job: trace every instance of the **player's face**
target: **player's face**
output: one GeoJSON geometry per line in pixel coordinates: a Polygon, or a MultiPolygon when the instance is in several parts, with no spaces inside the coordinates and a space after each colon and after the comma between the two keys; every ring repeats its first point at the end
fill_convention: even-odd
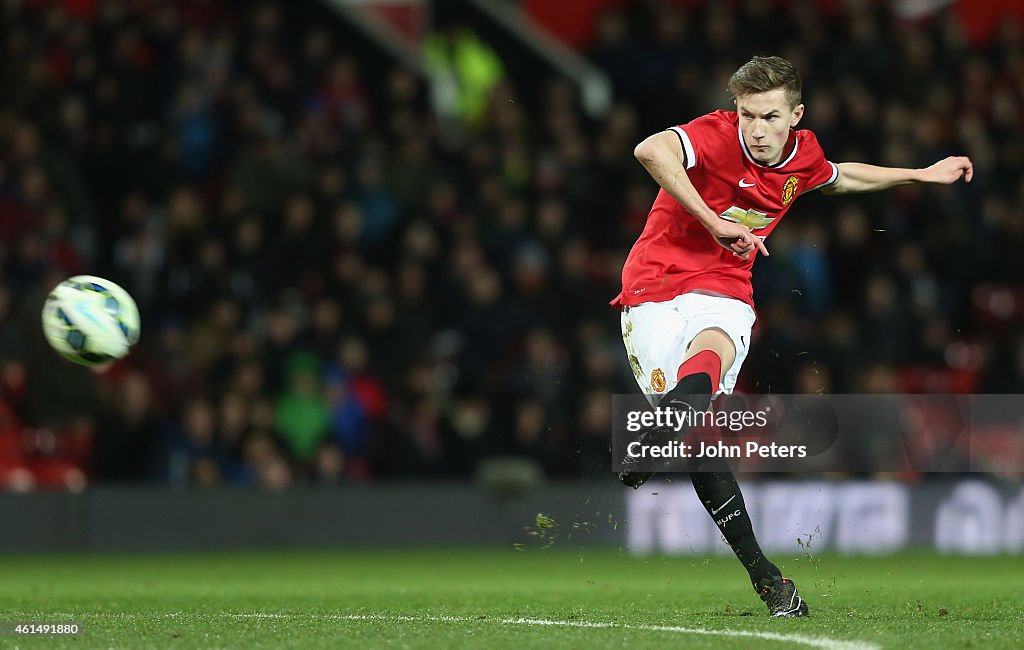
{"type": "Polygon", "coordinates": [[[740,128],[745,142],[753,158],[762,164],[773,165],[780,161],[792,127],[796,126],[805,111],[802,103],[792,108],[783,89],[775,89],[767,92],[738,96],[736,102],[740,128]]]}

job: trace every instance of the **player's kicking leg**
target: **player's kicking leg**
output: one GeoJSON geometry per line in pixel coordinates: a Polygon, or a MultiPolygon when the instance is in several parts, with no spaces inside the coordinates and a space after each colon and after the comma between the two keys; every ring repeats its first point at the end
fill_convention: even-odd
{"type": "MultiPolygon", "coordinates": [[[[748,573],[755,590],[767,606],[771,615],[778,617],[798,617],[808,615],[808,607],[799,594],[794,583],[781,575],[781,571],[765,557],[756,539],[740,488],[726,460],[721,458],[708,458],[701,461],[690,474],[696,494],[748,573]]],[[[660,404],[685,409],[706,410],[725,375],[723,369],[732,368],[737,349],[729,335],[717,327],[700,331],[689,343],[685,359],[678,369],[676,386],[664,396],[660,404]]],[[[624,472],[619,478],[627,485],[639,488],[653,473],[624,472]]]]}
{"type": "MultiPolygon", "coordinates": [[[[719,344],[718,337],[701,332],[694,340],[690,347],[691,352],[678,370],[676,386],[663,396],[658,407],[673,408],[678,411],[691,414],[691,418],[685,421],[694,422],[692,415],[706,411],[710,405],[714,391],[711,377],[718,378],[723,364],[721,360],[726,354],[731,366],[734,354],[731,349],[719,351],[701,346],[712,343],[719,344]]],[[[637,489],[658,473],[653,471],[645,471],[628,468],[632,464],[638,464],[645,459],[624,458],[621,464],[627,468],[618,473],[618,478],[624,485],[637,489]]],[[[687,432],[688,428],[684,426],[680,429],[656,428],[645,431],[640,435],[646,445],[658,446],[680,440],[687,432]]],[[[720,338],[725,338],[725,334],[719,332],[720,338]]]]}

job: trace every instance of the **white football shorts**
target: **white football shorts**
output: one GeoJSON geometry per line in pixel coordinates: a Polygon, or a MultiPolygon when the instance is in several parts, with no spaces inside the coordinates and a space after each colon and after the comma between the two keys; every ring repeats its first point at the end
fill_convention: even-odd
{"type": "Polygon", "coordinates": [[[637,306],[624,308],[621,314],[622,337],[630,364],[638,385],[653,406],[657,405],[663,395],[674,388],[677,383],[677,371],[685,356],[688,347],[696,335],[705,329],[719,328],[729,336],[736,349],[735,360],[724,376],[716,394],[731,394],[748,351],[751,333],[756,317],[754,310],[743,301],[723,296],[687,293],[668,301],[643,303],[637,306]]]}

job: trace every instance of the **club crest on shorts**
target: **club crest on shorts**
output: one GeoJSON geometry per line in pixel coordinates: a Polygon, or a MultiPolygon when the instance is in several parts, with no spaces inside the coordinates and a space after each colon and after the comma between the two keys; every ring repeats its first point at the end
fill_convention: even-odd
{"type": "Polygon", "coordinates": [[[781,197],[783,205],[787,205],[794,199],[799,183],[799,179],[794,175],[790,175],[783,185],[781,197]]]}
{"type": "Polygon", "coordinates": [[[661,369],[656,369],[651,372],[650,382],[653,389],[658,393],[664,392],[666,385],[666,381],[664,373],[661,369]]]}

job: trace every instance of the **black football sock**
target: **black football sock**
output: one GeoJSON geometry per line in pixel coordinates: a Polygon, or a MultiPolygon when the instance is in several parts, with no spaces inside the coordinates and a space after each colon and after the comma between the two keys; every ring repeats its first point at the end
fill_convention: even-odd
{"type": "Polygon", "coordinates": [[[711,376],[717,377],[720,375],[721,361],[719,357],[714,351],[704,350],[687,359],[678,369],[676,386],[664,396],[659,406],[671,407],[681,411],[690,409],[698,413],[708,410],[713,394],[711,376]]]}
{"type": "MultiPolygon", "coordinates": [[[[672,408],[683,413],[700,413],[706,411],[710,405],[712,395],[710,373],[719,374],[719,366],[711,365],[715,363],[720,364],[719,357],[712,351],[703,351],[688,360],[680,367],[676,386],[664,395],[658,403],[658,408],[672,408]]],[[[692,426],[692,424],[678,430],[665,428],[651,430],[651,444],[663,444],[679,440],[692,426]]]]}
{"type": "MultiPolygon", "coordinates": [[[[691,480],[698,497],[747,571],[755,590],[759,589],[761,581],[782,575],[780,570],[764,556],[753,532],[752,524],[736,479],[725,459],[717,457],[700,459],[691,474],[691,480]]],[[[666,396],[660,404],[680,409],[691,408],[698,412],[705,411],[710,404],[713,392],[711,376],[720,376],[720,358],[712,351],[703,351],[688,359],[679,370],[678,384],[666,396]]]]}
{"type": "Polygon", "coordinates": [[[748,572],[755,589],[759,590],[761,581],[781,576],[780,570],[765,557],[756,539],[743,497],[734,475],[724,458],[704,458],[697,471],[691,473],[691,480],[697,495],[740,561],[748,572]]]}

